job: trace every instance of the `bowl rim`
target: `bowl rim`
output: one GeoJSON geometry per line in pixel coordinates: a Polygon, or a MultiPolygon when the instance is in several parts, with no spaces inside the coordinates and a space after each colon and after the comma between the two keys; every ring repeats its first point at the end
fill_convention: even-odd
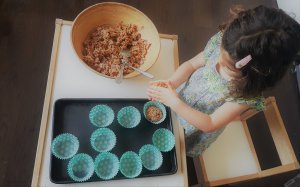
{"type": "MultiPolygon", "coordinates": [[[[160,36],[158,31],[156,27],[150,18],[145,14],[141,11],[134,7],[123,3],[113,2],[101,2],[103,3],[98,3],[88,7],[81,11],[76,17],[72,23],[70,36],[71,40],[72,49],[82,64],[84,64],[88,69],[101,76],[112,79],[116,79],[116,77],[107,76],[107,75],[101,73],[95,70],[86,64],[80,57],[77,53],[74,47],[73,32],[74,25],[79,18],[80,17],[86,12],[91,9],[94,9],[95,7],[109,5],[116,5],[123,6],[130,9],[142,14],[147,19],[153,24],[155,30],[158,35],[159,39],[158,52],[158,54],[156,58],[154,63],[152,63],[148,69],[143,71],[146,71],[152,67],[156,62],[160,54],[161,45],[160,36]]],[[[139,75],[141,75],[142,74],[136,71],[134,71],[124,76],[123,78],[126,79],[138,76],[139,75]]]]}

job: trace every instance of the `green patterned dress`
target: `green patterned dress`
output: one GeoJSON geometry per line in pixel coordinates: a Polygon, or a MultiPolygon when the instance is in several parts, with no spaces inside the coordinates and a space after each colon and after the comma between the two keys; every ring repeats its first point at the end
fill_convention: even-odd
{"type": "MultiPolygon", "coordinates": [[[[222,37],[222,33],[219,32],[211,38],[208,42],[203,52],[203,55],[206,62],[205,66],[198,69],[192,74],[185,84],[178,88],[179,95],[182,100],[190,106],[195,109],[202,112],[207,114],[211,114],[218,108],[226,102],[235,102],[248,105],[252,108],[259,110],[264,110],[264,100],[261,96],[250,99],[238,98],[234,98],[229,95],[229,82],[219,75],[216,69],[216,65],[218,62],[222,37]]],[[[180,124],[185,128],[185,133],[186,149],[187,155],[193,157],[201,155],[205,149],[209,147],[209,145],[215,141],[219,135],[223,132],[224,128],[222,128],[214,132],[206,133],[196,128],[190,124],[185,120],[179,116],[178,117],[180,124]]]]}

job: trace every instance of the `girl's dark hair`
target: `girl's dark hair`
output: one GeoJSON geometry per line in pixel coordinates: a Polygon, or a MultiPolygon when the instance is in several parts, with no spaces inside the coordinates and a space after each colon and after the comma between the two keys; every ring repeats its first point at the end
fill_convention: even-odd
{"type": "Polygon", "coordinates": [[[288,68],[300,47],[300,25],[293,19],[281,10],[273,8],[268,8],[264,6],[258,6],[257,8],[251,9],[245,11],[241,9],[229,23],[223,25],[224,31],[222,41],[222,46],[228,53],[234,62],[235,63],[250,54],[252,56],[252,60],[245,66],[241,70],[243,77],[239,80],[234,81],[234,87],[241,96],[245,97],[249,97],[261,94],[262,91],[269,87],[272,87],[277,81],[281,79],[288,68]]]}

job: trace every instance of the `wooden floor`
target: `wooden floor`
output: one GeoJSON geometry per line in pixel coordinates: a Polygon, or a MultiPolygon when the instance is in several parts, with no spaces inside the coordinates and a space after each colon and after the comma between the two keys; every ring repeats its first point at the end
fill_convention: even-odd
{"type": "MultiPolygon", "coordinates": [[[[54,22],[57,17],[67,20],[73,20],[80,11],[89,6],[102,1],[83,0],[0,0],[0,102],[0,187],[17,186],[15,187],[30,186],[34,162],[46,85],[54,30],[54,22]]],[[[160,33],[175,34],[179,35],[179,48],[180,62],[188,60],[202,50],[210,36],[216,32],[218,24],[226,20],[229,7],[233,4],[243,4],[247,9],[261,4],[269,6],[277,6],[276,0],[253,0],[249,1],[243,0],[154,0],[150,1],[142,0],[125,0],[120,2],[126,3],[141,10],[153,21],[160,33]]],[[[276,88],[268,91],[265,95],[274,95],[276,99],[294,148],[299,160],[300,154],[300,143],[299,139],[300,129],[300,101],[296,86],[295,74],[288,73],[276,88]]],[[[229,186],[282,186],[289,179],[295,176],[299,170],[281,175],[229,186]]],[[[194,169],[191,160],[188,160],[188,169],[190,185],[196,184],[194,169]]]]}

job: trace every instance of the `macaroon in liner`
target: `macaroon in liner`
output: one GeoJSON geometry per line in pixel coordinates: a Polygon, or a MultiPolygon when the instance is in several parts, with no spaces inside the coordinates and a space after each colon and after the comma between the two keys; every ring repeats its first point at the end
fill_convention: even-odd
{"type": "Polygon", "coordinates": [[[54,138],[53,142],[52,140],[51,151],[52,153],[56,158],[66,160],[64,159],[68,159],[74,156],[77,152],[79,148],[79,141],[77,137],[69,133],[63,133],[54,138]]]}
{"type": "Polygon", "coordinates": [[[138,176],[139,176],[142,171],[142,162],[140,157],[135,153],[131,151],[127,151],[121,156],[120,161],[120,170],[123,175],[128,178],[134,178],[138,176]]]}
{"type": "Polygon", "coordinates": [[[158,124],[164,121],[166,117],[166,109],[164,105],[162,103],[154,101],[148,101],[148,102],[144,104],[143,111],[145,118],[150,122],[156,124],[158,124]]]}
{"type": "Polygon", "coordinates": [[[157,147],[160,151],[165,152],[171,151],[175,145],[175,137],[171,131],[165,128],[161,128],[157,130],[156,130],[153,135],[152,138],[153,145],[157,147]]]}
{"type": "Polygon", "coordinates": [[[110,125],[113,122],[114,118],[114,111],[109,106],[105,105],[97,105],[93,107],[90,112],[89,115],[90,122],[97,127],[106,127],[110,125]]]}
{"type": "Polygon", "coordinates": [[[117,141],[115,133],[111,130],[107,128],[99,128],[92,133],[90,140],[91,145],[93,149],[99,152],[106,152],[112,150],[116,144],[116,140],[117,141]]]}
{"type": "Polygon", "coordinates": [[[92,157],[87,154],[83,153],[81,153],[76,155],[69,161],[67,169],[68,174],[71,179],[78,182],[82,182],[86,181],[91,178],[94,172],[94,163],[92,157]]]}
{"type": "Polygon", "coordinates": [[[137,126],[140,123],[141,119],[141,115],[138,109],[132,106],[126,106],[128,107],[124,107],[118,112],[117,117],[117,119],[120,125],[126,128],[133,128],[137,126]]]}
{"type": "Polygon", "coordinates": [[[152,171],[155,170],[156,170],[162,165],[163,161],[162,153],[159,150],[159,149],[152,145],[148,144],[142,146],[140,150],[139,151],[139,155],[142,161],[142,165],[147,169],[152,171]]]}
{"type": "Polygon", "coordinates": [[[104,180],[108,180],[114,178],[117,174],[119,170],[119,161],[118,157],[114,154],[109,152],[102,152],[104,153],[100,153],[95,159],[95,161],[94,165],[95,171],[98,177],[104,180]]]}

